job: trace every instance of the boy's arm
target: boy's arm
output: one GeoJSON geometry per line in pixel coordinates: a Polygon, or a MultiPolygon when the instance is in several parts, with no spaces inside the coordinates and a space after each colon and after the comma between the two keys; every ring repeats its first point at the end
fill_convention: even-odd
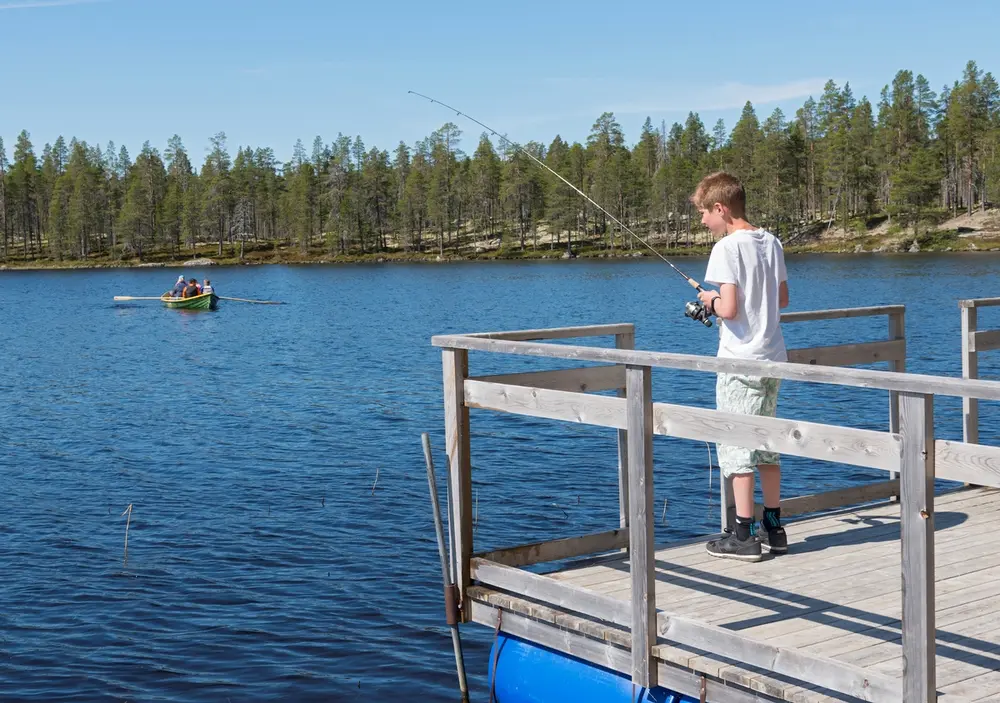
{"type": "Polygon", "coordinates": [[[720,287],[719,293],[713,298],[711,307],[714,311],[716,316],[726,320],[734,319],[738,313],[738,301],[737,288],[736,284],[728,283],[723,283],[720,287]]]}
{"type": "Polygon", "coordinates": [[[700,301],[708,307],[718,317],[724,319],[735,319],[738,313],[737,276],[738,265],[736,260],[737,254],[728,246],[724,238],[713,246],[706,271],[705,281],[714,283],[720,286],[720,291],[705,290],[698,295],[700,301]]]}
{"type": "Polygon", "coordinates": [[[779,284],[779,309],[783,309],[789,305],[789,293],[787,279],[787,271],[785,263],[783,249],[779,240],[775,240],[777,245],[777,269],[779,284]]]}

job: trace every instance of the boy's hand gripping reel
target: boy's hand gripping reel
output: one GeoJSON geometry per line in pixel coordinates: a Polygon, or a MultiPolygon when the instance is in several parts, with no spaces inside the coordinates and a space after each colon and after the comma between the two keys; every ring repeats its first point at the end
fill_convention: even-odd
{"type": "MultiPolygon", "coordinates": [[[[691,319],[703,323],[707,328],[712,326],[711,314],[706,307],[699,299],[695,301],[690,301],[685,304],[685,309],[684,314],[691,319]]],[[[688,283],[698,291],[702,293],[703,289],[698,282],[688,277],[688,283]]]]}

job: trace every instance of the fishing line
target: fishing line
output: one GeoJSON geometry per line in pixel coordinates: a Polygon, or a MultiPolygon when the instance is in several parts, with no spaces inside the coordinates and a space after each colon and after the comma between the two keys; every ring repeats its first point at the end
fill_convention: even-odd
{"type": "MultiPolygon", "coordinates": [[[[700,283],[682,271],[644,239],[634,232],[610,212],[572,183],[533,154],[487,125],[466,113],[424,94],[411,90],[407,93],[423,98],[475,123],[492,135],[502,140],[553,175],[592,205],[602,212],[623,230],[640,243],[681,276],[698,292],[704,291],[700,283]]],[[[709,327],[712,326],[711,316],[706,307],[700,301],[696,302],[686,302],[684,315],[700,322],[709,327]]]]}

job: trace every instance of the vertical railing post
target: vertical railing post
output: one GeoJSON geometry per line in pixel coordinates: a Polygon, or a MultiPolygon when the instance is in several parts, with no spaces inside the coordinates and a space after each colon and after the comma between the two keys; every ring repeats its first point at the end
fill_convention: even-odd
{"type": "Polygon", "coordinates": [[[902,634],[903,656],[903,701],[910,703],[931,703],[936,700],[936,650],[934,558],[934,494],[935,456],[933,418],[933,395],[902,392],[900,396],[900,433],[902,439],[900,497],[902,554],[902,634]]]}
{"type": "MultiPolygon", "coordinates": [[[[464,400],[464,383],[468,375],[468,351],[459,349],[444,349],[442,353],[446,447],[449,466],[452,535],[454,540],[453,549],[456,565],[454,577],[459,593],[459,604],[466,605],[465,592],[470,583],[470,565],[473,546],[471,471],[469,412],[464,400]]],[[[463,606],[462,615],[466,621],[469,617],[469,609],[463,606]]]]}
{"type": "MultiPolygon", "coordinates": [[[[905,350],[905,310],[903,311],[890,313],[888,320],[888,336],[890,340],[903,340],[905,350]]],[[[889,428],[891,433],[899,433],[899,393],[891,390],[889,396],[889,428]]],[[[890,361],[890,371],[904,373],[906,369],[905,351],[902,359],[894,359],[890,361]]],[[[889,480],[898,479],[899,474],[895,472],[889,472],[889,480]]]]}
{"type": "MultiPolygon", "coordinates": [[[[973,339],[977,329],[977,310],[974,301],[968,300],[960,301],[961,321],[962,367],[962,377],[968,379],[978,379],[978,358],[973,339]]],[[[978,398],[963,397],[963,442],[977,444],[979,440],[978,433],[978,398]]]]}
{"type": "Polygon", "coordinates": [[[651,687],[656,685],[656,669],[652,657],[652,647],[656,640],[655,565],[653,512],[653,464],[652,451],[653,429],[653,411],[650,367],[628,365],[626,369],[626,399],[629,493],[629,521],[631,598],[632,682],[637,685],[651,687]]]}
{"type": "MultiPolygon", "coordinates": [[[[628,451],[627,430],[617,430],[618,467],[619,505],[620,529],[628,528],[629,501],[628,496],[628,451]]],[[[635,349],[635,333],[631,332],[615,334],[616,348],[621,349],[635,349]]],[[[625,388],[623,387],[618,390],[619,397],[625,397],[625,388]]]]}

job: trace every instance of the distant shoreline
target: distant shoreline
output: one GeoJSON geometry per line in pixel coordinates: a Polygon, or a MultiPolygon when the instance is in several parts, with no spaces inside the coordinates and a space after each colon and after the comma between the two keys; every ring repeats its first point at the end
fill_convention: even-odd
{"type": "MultiPolygon", "coordinates": [[[[265,257],[246,258],[242,261],[233,257],[202,257],[192,260],[142,262],[138,261],[92,261],[82,260],[9,262],[0,264],[0,272],[19,271],[95,270],[106,269],[167,269],[284,265],[293,266],[404,263],[422,263],[523,262],[550,261],[655,259],[647,250],[585,250],[568,257],[561,251],[531,251],[468,256],[449,253],[442,257],[435,253],[388,253],[360,255],[265,257]]],[[[1000,251],[1000,246],[991,246],[964,248],[930,248],[913,251],[904,249],[884,250],[867,250],[860,248],[831,248],[828,241],[824,246],[810,245],[785,247],[786,254],[841,255],[902,255],[984,253],[1000,251]]],[[[669,258],[707,257],[711,249],[708,245],[685,248],[656,250],[669,258]]]]}

